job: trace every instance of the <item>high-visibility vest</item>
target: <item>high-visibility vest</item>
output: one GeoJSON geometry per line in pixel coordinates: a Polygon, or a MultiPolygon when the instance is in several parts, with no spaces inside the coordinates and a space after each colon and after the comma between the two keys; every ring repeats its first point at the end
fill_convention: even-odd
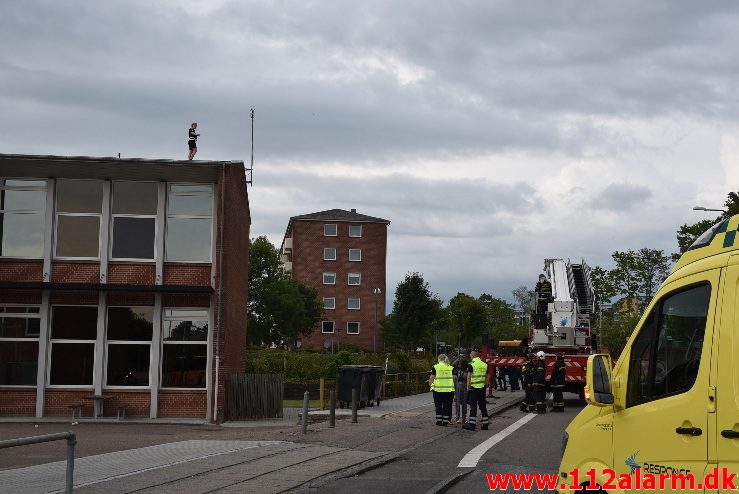
{"type": "Polygon", "coordinates": [[[432,390],[438,392],[454,392],[453,373],[453,367],[450,365],[443,362],[440,362],[433,366],[436,372],[432,386],[432,390]]]}
{"type": "Polygon", "coordinates": [[[488,365],[484,362],[478,357],[475,357],[471,363],[473,370],[471,380],[471,387],[476,388],[483,388],[485,384],[488,365]]]}

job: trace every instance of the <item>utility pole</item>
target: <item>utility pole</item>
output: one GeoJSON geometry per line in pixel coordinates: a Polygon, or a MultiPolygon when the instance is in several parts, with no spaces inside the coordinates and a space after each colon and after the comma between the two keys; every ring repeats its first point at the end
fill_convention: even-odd
{"type": "Polygon", "coordinates": [[[255,108],[253,105],[250,109],[251,125],[251,158],[249,172],[249,179],[247,183],[251,184],[253,187],[253,174],[254,152],[254,124],[255,108]]]}

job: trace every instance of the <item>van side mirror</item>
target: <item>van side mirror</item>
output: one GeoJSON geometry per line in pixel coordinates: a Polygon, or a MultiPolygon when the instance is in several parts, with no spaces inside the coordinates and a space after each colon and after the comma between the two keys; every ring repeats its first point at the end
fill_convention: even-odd
{"type": "Polygon", "coordinates": [[[606,354],[591,355],[588,359],[586,375],[586,391],[585,396],[588,403],[597,406],[610,406],[614,404],[614,400],[611,371],[612,365],[610,356],[606,354]]]}

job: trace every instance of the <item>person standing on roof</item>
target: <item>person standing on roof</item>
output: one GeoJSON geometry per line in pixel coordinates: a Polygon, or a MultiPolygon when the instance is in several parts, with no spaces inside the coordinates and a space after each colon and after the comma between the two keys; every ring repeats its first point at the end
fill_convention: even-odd
{"type": "Polygon", "coordinates": [[[451,420],[451,412],[454,395],[454,383],[453,372],[454,368],[450,365],[448,357],[444,354],[438,355],[438,363],[432,367],[431,374],[429,381],[433,395],[436,412],[436,425],[443,426],[447,426],[451,420]]]}
{"type": "Polygon", "coordinates": [[[197,125],[199,125],[195,122],[193,122],[188,132],[188,145],[189,151],[188,156],[188,160],[193,160],[193,159],[197,152],[197,138],[201,135],[198,133],[196,133],[197,125]]]}

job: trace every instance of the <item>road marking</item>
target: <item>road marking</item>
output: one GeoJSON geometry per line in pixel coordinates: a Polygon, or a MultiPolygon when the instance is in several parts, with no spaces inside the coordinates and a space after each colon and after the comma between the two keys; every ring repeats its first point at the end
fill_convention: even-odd
{"type": "Polygon", "coordinates": [[[529,413],[517,421],[486,440],[468,452],[458,464],[458,468],[463,468],[476,467],[481,457],[490,449],[511,434],[534,418],[537,414],[529,413]]]}

